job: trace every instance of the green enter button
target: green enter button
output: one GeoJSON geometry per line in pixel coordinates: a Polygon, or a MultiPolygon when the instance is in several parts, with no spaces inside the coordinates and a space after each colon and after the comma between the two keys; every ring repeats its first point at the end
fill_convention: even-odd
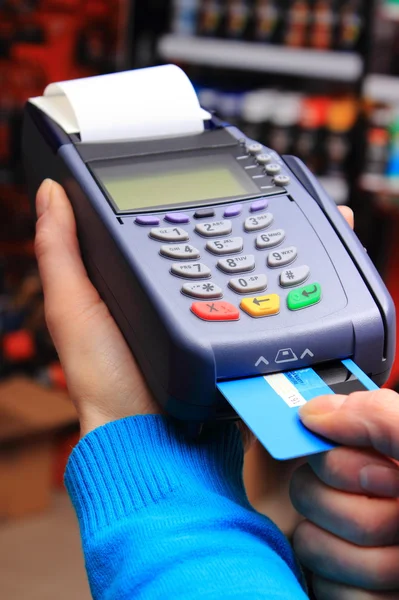
{"type": "Polygon", "coordinates": [[[293,291],[289,294],[287,300],[288,308],[293,311],[302,309],[313,305],[318,303],[321,299],[321,287],[319,284],[315,283],[293,291]]]}

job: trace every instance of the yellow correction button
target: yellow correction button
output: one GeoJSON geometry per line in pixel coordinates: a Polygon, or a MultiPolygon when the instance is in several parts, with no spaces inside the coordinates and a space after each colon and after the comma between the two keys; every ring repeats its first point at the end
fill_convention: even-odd
{"type": "Polygon", "coordinates": [[[280,299],[279,295],[275,294],[270,295],[253,297],[254,298],[247,298],[243,299],[240,305],[241,309],[245,311],[248,314],[253,317],[262,317],[275,315],[280,312],[280,299]]]}

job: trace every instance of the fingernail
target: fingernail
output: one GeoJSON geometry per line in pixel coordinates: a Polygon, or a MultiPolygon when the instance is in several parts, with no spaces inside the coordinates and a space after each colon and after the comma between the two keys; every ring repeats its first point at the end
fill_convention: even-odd
{"type": "Polygon", "coordinates": [[[369,493],[380,496],[396,498],[399,494],[399,471],[393,467],[392,468],[379,465],[369,465],[360,470],[360,484],[363,490],[369,493]]]}
{"type": "Polygon", "coordinates": [[[299,412],[300,417],[302,421],[306,421],[307,419],[326,415],[334,412],[340,409],[347,399],[347,396],[337,395],[329,395],[327,396],[323,396],[315,399],[302,406],[299,412]]]}
{"type": "Polygon", "coordinates": [[[53,184],[53,180],[49,179],[45,179],[42,183],[38,191],[36,199],[36,206],[37,218],[41,217],[48,208],[50,203],[51,197],[51,191],[53,184]]]}

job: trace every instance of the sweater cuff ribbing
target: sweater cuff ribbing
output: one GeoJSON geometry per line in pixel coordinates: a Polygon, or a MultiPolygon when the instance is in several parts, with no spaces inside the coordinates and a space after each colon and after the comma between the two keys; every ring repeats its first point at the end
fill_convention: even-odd
{"type": "Polygon", "coordinates": [[[240,433],[234,424],[221,424],[213,429],[212,434],[195,441],[187,439],[168,417],[156,415],[133,417],[110,423],[93,431],[82,439],[73,451],[66,469],[65,482],[76,511],[84,537],[98,531],[151,504],[159,502],[173,492],[189,497],[190,483],[195,477],[196,485],[201,484],[208,491],[223,495],[249,507],[242,480],[243,450],[240,433]]]}

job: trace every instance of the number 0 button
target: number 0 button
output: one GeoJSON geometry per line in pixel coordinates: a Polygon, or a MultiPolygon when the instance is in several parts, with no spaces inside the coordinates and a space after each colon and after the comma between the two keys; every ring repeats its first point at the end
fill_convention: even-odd
{"type": "Polygon", "coordinates": [[[211,270],[205,265],[201,263],[175,263],[172,265],[171,272],[176,276],[185,278],[190,279],[202,279],[207,278],[211,276],[211,270]]]}
{"type": "Polygon", "coordinates": [[[277,251],[269,254],[267,262],[268,262],[268,266],[272,268],[284,266],[289,264],[293,262],[297,258],[298,252],[296,247],[293,246],[282,249],[278,252],[277,251]]]}

